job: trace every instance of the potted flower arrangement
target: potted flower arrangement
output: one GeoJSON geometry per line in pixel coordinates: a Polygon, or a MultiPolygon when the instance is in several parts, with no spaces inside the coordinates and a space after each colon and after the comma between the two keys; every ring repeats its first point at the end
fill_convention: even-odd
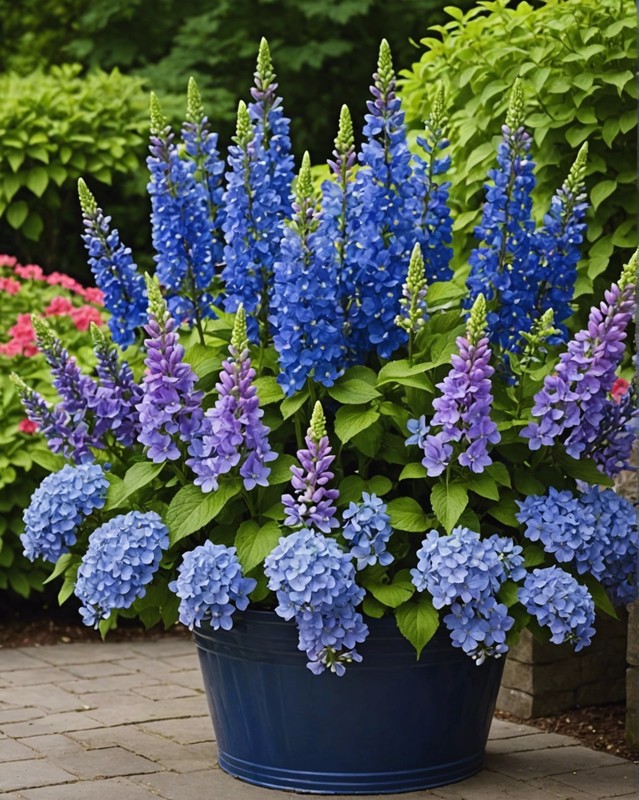
{"type": "Polygon", "coordinates": [[[123,616],[137,616],[147,625],[180,621],[194,630],[224,770],[259,785],[332,793],[397,792],[457,781],[480,769],[505,654],[523,629],[582,649],[595,633],[595,607],[608,613],[635,597],[636,525],[633,507],[610,489],[614,475],[626,465],[634,437],[635,389],[624,377],[624,338],[634,310],[636,255],[581,328],[570,308],[580,244],[584,235],[586,150],[585,146],[540,224],[533,221],[531,193],[536,183],[520,83],[515,85],[469,262],[453,271],[453,220],[448,205],[446,118],[443,94],[433,107],[417,152],[410,152],[388,44],[382,43],[359,154],[348,110],[343,107],[328,176],[318,187],[307,155],[294,179],[289,134],[266,42],[261,42],[251,104],[239,104],[237,134],[224,163],[193,81],[189,86],[186,121],[178,135],[170,129],[152,95],[149,168],[156,275],[144,277],[83,181],[79,188],[89,260],[109,311],[110,336],[94,325],[95,372],[86,375],[42,319],[33,322],[61,401],[53,407],[16,377],[25,408],[59,460],[25,510],[24,552],[56,564],[51,575],[64,577],[60,600],[77,595],[85,623],[106,632],[123,616]],[[128,365],[143,327],[144,372],[128,365]]]}

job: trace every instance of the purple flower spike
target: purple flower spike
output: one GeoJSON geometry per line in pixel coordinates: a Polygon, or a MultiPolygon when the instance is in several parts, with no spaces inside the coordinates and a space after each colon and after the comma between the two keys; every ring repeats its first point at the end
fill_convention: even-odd
{"type": "Polygon", "coordinates": [[[277,457],[270,447],[267,437],[269,430],[260,420],[263,415],[254,381],[255,373],[248,355],[248,346],[245,311],[241,305],[237,312],[231,344],[229,348],[230,358],[223,362],[221,374],[217,386],[218,398],[213,408],[207,411],[200,427],[190,442],[188,464],[196,475],[194,483],[200,486],[203,492],[209,492],[218,488],[220,476],[227,473],[234,467],[241,463],[239,471],[246,489],[250,490],[258,486],[267,486],[270,468],[265,465],[277,457]]]}
{"type": "Polygon", "coordinates": [[[197,377],[189,365],[183,361],[184,348],[180,345],[175,323],[168,311],[157,282],[149,277],[147,284],[149,299],[149,322],[145,329],[150,337],[146,340],[147,356],[145,363],[147,368],[142,387],[143,396],[141,402],[137,404],[141,429],[137,440],[147,447],[146,456],[155,463],[161,463],[167,460],[177,460],[180,456],[179,441],[189,442],[193,434],[200,426],[203,415],[200,405],[202,394],[194,390],[197,377]]]}
{"type": "Polygon", "coordinates": [[[326,488],[326,484],[335,476],[328,468],[335,458],[331,453],[331,447],[326,432],[325,421],[321,405],[318,401],[315,406],[307,435],[305,439],[307,448],[298,450],[297,456],[301,466],[290,467],[293,477],[291,483],[297,496],[287,494],[282,497],[282,502],[287,513],[285,524],[291,527],[302,526],[325,533],[330,533],[331,529],[338,527],[339,523],[335,517],[336,509],[334,503],[339,495],[338,490],[326,488]]]}

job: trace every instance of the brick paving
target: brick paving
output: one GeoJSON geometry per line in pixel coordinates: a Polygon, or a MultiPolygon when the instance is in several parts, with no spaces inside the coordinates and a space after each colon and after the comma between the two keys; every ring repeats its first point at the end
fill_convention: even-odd
{"type": "MultiPolygon", "coordinates": [[[[292,793],[254,787],[231,778],[217,767],[213,734],[193,644],[183,639],[129,643],[75,643],[0,651],[0,800],[209,800],[286,800],[292,793]]],[[[544,733],[532,727],[495,720],[492,726],[485,770],[467,781],[436,789],[386,797],[420,800],[632,800],[639,798],[637,766],[623,759],[587,749],[570,737],[544,733]]]]}

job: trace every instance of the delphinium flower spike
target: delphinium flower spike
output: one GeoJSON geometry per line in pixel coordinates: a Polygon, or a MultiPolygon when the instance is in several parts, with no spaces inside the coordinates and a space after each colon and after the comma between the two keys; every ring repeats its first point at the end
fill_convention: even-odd
{"type": "Polygon", "coordinates": [[[201,405],[202,393],[194,389],[197,377],[190,366],[184,362],[184,347],[180,344],[176,324],[168,310],[157,280],[146,275],[149,304],[149,320],[145,329],[148,335],[145,343],[147,348],[146,369],[142,385],[142,399],[137,405],[141,430],[137,440],[145,446],[147,458],[156,463],[176,460],[181,456],[179,442],[188,443],[195,432],[199,429],[203,415],[201,405]]]}
{"type": "Polygon", "coordinates": [[[381,357],[387,358],[406,341],[406,333],[393,323],[400,310],[399,304],[408,258],[414,243],[413,222],[406,206],[414,191],[411,181],[411,155],[408,148],[404,115],[396,89],[396,79],[390,48],[386,40],[381,41],[377,69],[371,89],[373,100],[369,101],[364,134],[367,138],[360,155],[362,166],[356,176],[356,191],[361,209],[356,230],[353,277],[346,276],[348,282],[343,288],[353,299],[347,319],[354,352],[359,360],[370,350],[376,350],[381,357]]]}
{"type": "Polygon", "coordinates": [[[417,138],[417,144],[425,150],[426,157],[419,155],[415,156],[413,171],[414,196],[410,199],[410,207],[415,223],[414,236],[421,246],[427,279],[432,282],[452,279],[450,264],[452,253],[452,217],[448,204],[450,181],[443,181],[437,178],[447,172],[451,164],[451,157],[437,155],[448,147],[449,141],[446,135],[447,121],[445,106],[445,95],[443,85],[435,97],[430,114],[425,124],[425,135],[417,138]]]}
{"type": "Polygon", "coordinates": [[[220,477],[239,464],[239,471],[246,489],[250,490],[257,486],[267,486],[270,469],[267,464],[278,456],[270,448],[268,440],[269,429],[262,422],[263,411],[259,406],[259,399],[254,381],[256,374],[249,357],[246,316],[241,305],[236,314],[228,358],[224,361],[216,388],[218,395],[215,405],[207,411],[198,429],[191,438],[188,451],[190,457],[186,462],[195,474],[194,484],[200,486],[204,493],[218,489],[220,477]]]}
{"type": "Polygon", "coordinates": [[[166,294],[171,315],[179,322],[195,322],[202,340],[201,318],[213,315],[211,304],[213,299],[210,290],[214,277],[213,226],[209,213],[209,190],[195,178],[197,163],[191,158],[182,158],[174,140],[174,136],[163,115],[156,95],[151,92],[150,109],[151,121],[150,154],[147,159],[150,181],[147,188],[151,201],[152,241],[155,249],[156,275],[166,294]]]}
{"type": "Polygon", "coordinates": [[[415,335],[424,325],[428,318],[426,307],[427,286],[424,268],[424,261],[420,244],[416,243],[411,254],[406,281],[403,286],[402,297],[399,302],[403,312],[396,317],[395,323],[405,330],[409,338],[409,359],[411,359],[415,335]]]}
{"type": "Polygon", "coordinates": [[[110,227],[111,219],[103,214],[83,179],[78,180],[78,190],[85,230],[82,237],[89,256],[88,261],[98,287],[103,293],[105,307],[111,315],[108,324],[114,341],[123,347],[133,344],[137,330],[145,324],[147,301],[144,279],[133,260],[131,250],[120,241],[118,230],[110,227]]]}
{"type": "Polygon", "coordinates": [[[496,426],[490,417],[492,402],[490,378],[495,371],[490,364],[491,351],[486,334],[486,304],[483,295],[479,295],[475,301],[468,320],[466,336],[457,337],[458,354],[451,355],[452,368],[444,380],[436,386],[443,393],[432,402],[435,413],[431,422],[431,429],[440,429],[435,433],[420,430],[418,438],[424,453],[423,464],[431,477],[440,475],[452,461],[455,448],[453,443],[460,443],[458,458],[459,463],[476,473],[480,473],[493,462],[488,452],[488,444],[496,444],[501,439],[496,426]]]}
{"type": "Polygon", "coordinates": [[[616,371],[624,352],[627,325],[632,318],[635,308],[637,257],[636,252],[623,269],[619,282],[605,292],[605,301],[591,309],[587,327],[575,334],[562,354],[554,372],[545,378],[543,388],[536,394],[532,414],[537,419],[521,431],[521,436],[528,440],[530,449],[537,450],[543,445],[553,445],[557,439],[561,440],[570,456],[579,457],[585,453],[594,454],[604,421],[606,406],[616,378],[616,371]]]}
{"type": "Polygon", "coordinates": [[[536,237],[536,246],[540,254],[535,303],[535,313],[542,313],[552,307],[564,341],[567,336],[566,328],[562,323],[573,313],[570,305],[577,275],[576,267],[580,257],[580,246],[583,240],[586,226],[585,217],[588,206],[585,190],[585,180],[588,152],[588,144],[584,142],[565,182],[552,198],[550,208],[544,219],[544,225],[536,237]]]}
{"type": "Polygon", "coordinates": [[[485,295],[489,305],[488,332],[492,342],[511,352],[518,350],[521,332],[528,330],[534,317],[538,270],[538,256],[533,247],[534,222],[532,218],[532,191],[535,185],[534,164],[530,157],[531,136],[523,128],[524,104],[522,87],[518,78],[512,90],[509,107],[497,156],[498,168],[489,170],[489,176],[495,184],[486,186],[486,200],[483,207],[481,224],[475,229],[475,236],[482,244],[473,250],[469,259],[471,270],[467,283],[470,295],[469,304],[481,293],[485,295]]]}
{"type": "Polygon", "coordinates": [[[280,247],[280,259],[274,263],[274,282],[269,321],[273,330],[273,340],[277,351],[280,368],[278,380],[287,395],[301,389],[309,377],[325,386],[331,386],[343,371],[345,348],[343,335],[344,321],[342,310],[337,297],[337,278],[334,259],[325,257],[325,253],[334,247],[334,242],[326,242],[318,230],[318,198],[313,186],[309,154],[305,153],[295,188],[292,220],[284,232],[280,247]]]}
{"type": "Polygon", "coordinates": [[[323,409],[318,400],[314,407],[310,426],[305,437],[306,447],[298,449],[297,456],[300,466],[291,466],[292,477],[291,483],[296,495],[286,494],[281,499],[287,514],[285,524],[292,527],[303,526],[325,533],[329,533],[340,524],[335,517],[336,511],[335,502],[339,494],[338,490],[326,487],[335,475],[328,469],[336,457],[332,455],[330,443],[327,434],[323,409]]]}
{"type": "Polygon", "coordinates": [[[135,382],[132,370],[126,361],[121,361],[116,347],[94,323],[90,328],[97,362],[96,371],[98,378],[98,388],[89,402],[89,407],[94,411],[97,421],[94,433],[99,436],[108,431],[112,431],[116,440],[128,448],[136,442],[141,429],[137,408],[137,404],[142,401],[142,388],[135,382]]]}

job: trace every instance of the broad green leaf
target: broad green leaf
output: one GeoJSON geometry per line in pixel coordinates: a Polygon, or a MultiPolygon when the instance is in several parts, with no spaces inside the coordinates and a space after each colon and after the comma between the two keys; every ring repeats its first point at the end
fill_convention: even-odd
{"type": "Polygon", "coordinates": [[[412,597],[416,590],[415,586],[412,582],[409,570],[402,570],[393,577],[392,582],[384,582],[372,576],[367,576],[364,571],[361,575],[361,580],[362,584],[373,596],[377,600],[384,605],[392,608],[396,608],[401,605],[412,597]]]}
{"type": "Polygon", "coordinates": [[[485,472],[477,474],[474,474],[468,478],[468,488],[472,491],[481,496],[495,501],[499,499],[499,490],[496,481],[485,472]]]}
{"type": "Polygon", "coordinates": [[[344,443],[348,442],[352,437],[368,428],[376,422],[379,417],[379,413],[364,406],[355,406],[344,406],[338,410],[335,419],[335,432],[339,439],[344,443]]]}
{"type": "Polygon", "coordinates": [[[58,472],[67,462],[62,456],[56,455],[47,450],[39,449],[31,450],[31,457],[34,462],[45,469],[50,472],[58,472]]]}
{"type": "Polygon", "coordinates": [[[510,497],[510,498],[500,500],[499,504],[491,507],[488,512],[491,516],[509,527],[517,528],[520,524],[516,516],[519,511],[519,507],[517,506],[514,498],[510,497]]]}
{"type": "Polygon", "coordinates": [[[391,490],[393,485],[390,479],[384,476],[374,476],[367,480],[363,480],[360,476],[354,475],[348,475],[339,485],[339,494],[338,505],[347,505],[351,502],[360,503],[362,499],[362,492],[374,493],[381,498],[391,490]]]}
{"type": "Polygon", "coordinates": [[[535,478],[531,471],[526,469],[516,469],[514,479],[515,488],[524,495],[543,495],[546,491],[546,487],[544,483],[535,478]]]}
{"type": "Polygon", "coordinates": [[[524,562],[524,566],[530,569],[539,566],[545,562],[545,553],[542,547],[534,544],[530,544],[525,547],[523,553],[525,561],[524,562]]]}
{"type": "Polygon", "coordinates": [[[43,582],[43,584],[47,584],[51,582],[66,571],[69,566],[75,561],[79,562],[78,557],[70,553],[65,553],[59,557],[52,572],[43,582]]]}
{"type": "Polygon", "coordinates": [[[272,486],[290,482],[292,475],[290,467],[298,463],[296,458],[288,454],[282,454],[273,463],[269,465],[271,471],[268,478],[269,485],[272,486]]]}
{"type": "MultiPolygon", "coordinates": [[[[284,399],[281,404],[280,409],[283,419],[285,420],[297,412],[309,398],[309,394],[307,390],[304,390],[284,399]]],[[[310,423],[310,419],[309,417],[308,423],[310,423]]]]}
{"type": "Polygon", "coordinates": [[[364,431],[354,436],[351,441],[352,446],[368,457],[375,458],[379,451],[382,443],[384,432],[382,425],[378,422],[368,428],[364,431]]]}
{"type": "MultiPolygon", "coordinates": [[[[389,362],[380,370],[377,382],[379,386],[392,382],[404,385],[412,385],[409,380],[421,377],[423,373],[429,370],[433,365],[429,362],[417,364],[411,366],[407,359],[401,359],[401,360],[389,362]]],[[[418,383],[416,388],[422,388],[422,384],[418,383]]]]}
{"type": "Polygon", "coordinates": [[[501,462],[494,462],[486,468],[486,472],[500,484],[504,486],[511,487],[511,479],[507,467],[501,462]]]}
{"type": "Polygon", "coordinates": [[[520,587],[517,583],[511,580],[506,580],[500,588],[498,594],[499,599],[509,608],[518,602],[518,591],[520,587]]]}
{"type": "Polygon", "coordinates": [[[29,209],[28,204],[24,201],[18,201],[10,205],[6,213],[6,218],[9,223],[14,229],[18,229],[25,221],[29,213],[29,209]]]}
{"type": "Polygon", "coordinates": [[[563,452],[557,459],[559,466],[570,476],[592,484],[599,484],[608,486],[612,486],[614,483],[613,479],[601,472],[594,461],[588,458],[574,459],[563,452]]]}
{"type": "Polygon", "coordinates": [[[456,300],[467,294],[467,289],[450,281],[444,282],[436,282],[428,286],[426,300],[429,308],[434,308],[442,305],[450,301],[456,300]]]}
{"type": "Polygon", "coordinates": [[[284,398],[284,394],[281,387],[274,376],[263,376],[255,380],[255,384],[260,404],[260,406],[265,406],[277,402],[281,402],[284,398]]]}
{"type": "Polygon", "coordinates": [[[467,490],[460,484],[451,483],[447,485],[444,482],[433,485],[431,492],[431,504],[435,514],[447,533],[451,532],[456,523],[468,504],[468,497],[467,490]]]}
{"type": "Polygon", "coordinates": [[[344,405],[353,405],[366,403],[380,397],[380,393],[372,386],[367,382],[358,378],[343,377],[339,380],[331,387],[328,390],[329,395],[335,400],[344,405]]]}
{"type": "Polygon", "coordinates": [[[426,595],[420,594],[415,598],[411,599],[395,610],[395,615],[400,633],[415,647],[418,660],[424,647],[434,635],[439,625],[439,618],[438,613],[434,608],[430,599],[426,595]]]}
{"type": "Polygon", "coordinates": [[[609,197],[614,192],[617,187],[616,181],[610,180],[604,180],[595,185],[590,192],[590,198],[593,209],[597,209],[605,199],[609,197]]]}
{"type": "Polygon", "coordinates": [[[397,530],[420,533],[425,531],[430,527],[430,521],[417,501],[408,497],[401,497],[390,501],[387,508],[392,527],[397,530]]]}
{"type": "Polygon", "coordinates": [[[216,491],[205,494],[197,486],[190,484],[182,487],[174,497],[169,507],[165,521],[170,531],[170,544],[174,544],[190,534],[201,529],[215,518],[229,501],[241,491],[242,483],[238,477],[220,483],[216,491]]]}
{"type": "Polygon", "coordinates": [[[63,605],[66,600],[72,595],[75,588],[76,574],[74,574],[65,576],[63,584],[58,594],[58,601],[59,605],[63,605]]]}
{"type": "Polygon", "coordinates": [[[279,525],[275,522],[269,522],[261,527],[254,521],[246,521],[241,524],[236,535],[235,543],[237,554],[245,574],[263,562],[266,557],[277,545],[282,534],[279,525]]]}
{"type": "Polygon", "coordinates": [[[47,187],[49,180],[47,169],[41,166],[37,166],[30,170],[26,179],[26,184],[30,191],[38,197],[42,196],[47,187]]]}
{"type": "Polygon", "coordinates": [[[613,618],[618,619],[618,615],[607,594],[603,586],[592,576],[587,574],[579,576],[578,580],[586,585],[594,601],[596,607],[613,618]]]}
{"type": "Polygon", "coordinates": [[[421,479],[427,477],[427,469],[419,462],[415,462],[406,465],[402,470],[399,477],[399,480],[414,479],[421,479]]]}
{"type": "Polygon", "coordinates": [[[110,483],[107,495],[105,510],[109,510],[120,507],[137,491],[150,483],[154,478],[158,476],[164,467],[164,463],[156,464],[148,461],[134,463],[127,471],[122,481],[110,483]]]}
{"type": "Polygon", "coordinates": [[[382,618],[386,611],[387,607],[383,605],[373,597],[367,594],[362,602],[362,610],[365,615],[374,618],[382,618]]]}

